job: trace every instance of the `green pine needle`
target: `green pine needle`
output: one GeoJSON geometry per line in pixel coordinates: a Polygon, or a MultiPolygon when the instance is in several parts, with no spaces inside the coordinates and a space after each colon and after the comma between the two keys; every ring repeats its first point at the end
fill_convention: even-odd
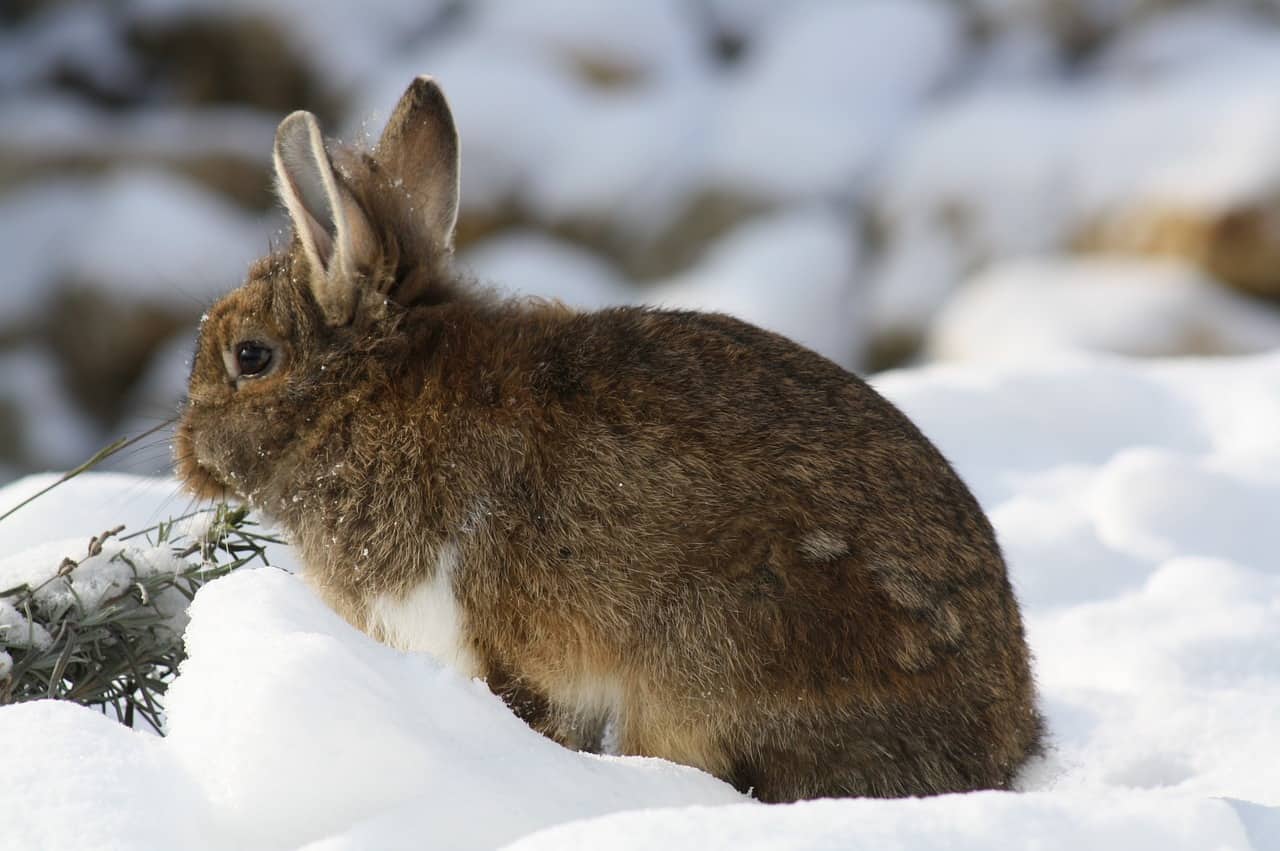
{"type": "MultiPolygon", "coordinates": [[[[279,541],[258,531],[246,508],[221,504],[201,511],[214,513],[205,533],[195,539],[181,532],[177,523],[203,512],[194,512],[121,537],[121,526],[91,538],[85,558],[101,558],[105,541],[145,539],[108,557],[132,571],[133,581],[96,605],[86,605],[76,595],[73,582],[79,562],[67,557],[54,575],[35,587],[24,585],[0,591],[0,598],[12,605],[29,623],[19,636],[0,627],[0,651],[13,662],[7,671],[0,666],[0,705],[40,699],[62,699],[101,709],[130,727],[140,718],[161,734],[164,726],[163,697],[185,656],[180,613],[203,584],[256,561],[268,566],[265,545],[279,541]],[[182,566],[176,570],[140,571],[129,558],[147,546],[168,548],[182,566]],[[62,585],[54,590],[70,593],[40,594],[54,582],[62,585]],[[44,629],[52,641],[36,640],[37,627],[44,629]]],[[[116,442],[47,488],[0,515],[1,521],[23,506],[135,441],[116,442]]]]}

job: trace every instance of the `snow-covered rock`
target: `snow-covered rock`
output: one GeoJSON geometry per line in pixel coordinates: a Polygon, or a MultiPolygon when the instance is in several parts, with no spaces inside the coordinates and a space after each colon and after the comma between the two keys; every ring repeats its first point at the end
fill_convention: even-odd
{"type": "Polygon", "coordinates": [[[585,310],[620,304],[645,304],[662,307],[724,312],[790,337],[847,367],[860,363],[862,352],[857,271],[859,248],[857,233],[838,212],[814,207],[751,219],[720,239],[685,273],[642,287],[629,283],[605,261],[571,244],[527,232],[492,238],[466,253],[461,260],[485,283],[513,293],[556,299],[585,310]]]}
{"type": "Polygon", "coordinates": [[[0,235],[0,253],[11,259],[0,301],[0,314],[7,322],[36,313],[57,283],[75,282],[130,302],[145,301],[190,313],[210,297],[242,282],[250,262],[267,247],[270,231],[268,223],[244,213],[189,181],[159,171],[139,170],[116,173],[97,180],[50,182],[0,199],[0,217],[6,224],[0,235]]]}
{"type": "Polygon", "coordinates": [[[660,306],[724,312],[789,337],[846,367],[861,363],[863,340],[856,275],[859,258],[858,235],[839,214],[821,208],[782,213],[749,221],[714,243],[705,256],[689,271],[648,289],[642,297],[646,302],[660,306]]]}
{"type": "Polygon", "coordinates": [[[926,354],[937,359],[1034,359],[1053,352],[1078,349],[1144,356],[1247,354],[1280,347],[1280,315],[1230,292],[1184,264],[1118,257],[1086,258],[1059,257],[1010,261],[991,267],[963,286],[939,312],[926,339],[926,354]]]}
{"type": "MultiPolygon", "coordinates": [[[[961,95],[930,111],[882,177],[876,207],[889,241],[874,278],[876,324],[889,332],[920,331],[957,283],[976,269],[1001,258],[1063,251],[1082,241],[1116,249],[1152,251],[1135,220],[1151,221],[1150,211],[1166,210],[1205,222],[1189,234],[1211,231],[1213,222],[1234,212],[1271,208],[1280,177],[1280,53],[1279,49],[1213,57],[1192,65],[1185,73],[1147,79],[1097,77],[1074,83],[993,85],[961,95]]],[[[1249,234],[1225,234],[1241,243],[1234,250],[1280,257],[1280,245],[1266,224],[1249,234]]],[[[1186,245],[1161,245],[1162,252],[1197,262],[1208,252],[1193,241],[1186,245]]],[[[1219,262],[1212,271],[1234,268],[1219,262]]]]}
{"type": "Polygon", "coordinates": [[[535,231],[509,232],[481,243],[464,254],[460,262],[473,273],[481,284],[493,286],[509,293],[562,301],[568,306],[589,310],[627,303],[635,298],[635,293],[606,261],[571,243],[549,237],[535,231]]]}
{"type": "Polygon", "coordinates": [[[792,201],[814,198],[849,196],[890,139],[957,66],[964,47],[963,23],[953,5],[929,0],[866,0],[857,3],[811,2],[798,4],[759,37],[739,77],[728,82],[709,166],[708,182],[759,197],[792,201]]]}
{"type": "Polygon", "coordinates": [[[72,458],[87,457],[101,440],[99,432],[79,417],[62,386],[62,379],[47,353],[37,348],[28,347],[0,355],[0,374],[5,377],[0,392],[0,428],[12,435],[10,444],[0,455],[14,454],[43,465],[59,465],[72,458]]]}

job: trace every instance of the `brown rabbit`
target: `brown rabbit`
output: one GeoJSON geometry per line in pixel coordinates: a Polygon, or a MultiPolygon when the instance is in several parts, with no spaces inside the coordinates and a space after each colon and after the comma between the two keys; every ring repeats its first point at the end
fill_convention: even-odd
{"type": "Polygon", "coordinates": [[[1041,728],[1019,612],[990,523],[953,469],[906,417],[856,377],[787,339],[723,315],[628,308],[581,314],[557,304],[499,299],[465,280],[449,266],[458,199],[459,147],[449,108],[437,84],[425,77],[413,81],[372,152],[325,147],[313,116],[298,111],[281,122],[275,142],[276,177],[294,226],[292,245],[257,262],[244,285],[213,307],[202,327],[177,441],[178,466],[190,489],[203,496],[237,495],[275,518],[292,536],[314,589],[353,625],[396,647],[430,652],[487,683],[530,725],[568,746],[595,750],[611,720],[619,752],[662,757],[704,769],[767,801],[843,795],[901,796],[1008,787],[1018,768],[1040,747],[1041,728]]]}

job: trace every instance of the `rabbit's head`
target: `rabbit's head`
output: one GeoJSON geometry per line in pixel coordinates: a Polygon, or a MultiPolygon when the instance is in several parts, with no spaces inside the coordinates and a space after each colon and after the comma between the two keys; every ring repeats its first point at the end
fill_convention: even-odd
{"type": "Polygon", "coordinates": [[[409,309],[453,300],[457,294],[448,268],[457,209],[459,166],[457,135],[446,99],[432,79],[423,76],[415,80],[398,104],[375,148],[366,152],[326,148],[313,115],[297,111],[283,120],[275,138],[274,161],[278,190],[294,226],[290,246],[256,262],[245,284],[218,302],[203,319],[175,447],[178,469],[190,490],[203,497],[234,495],[261,504],[281,499],[289,468],[305,453],[316,454],[327,430],[316,425],[334,412],[334,403],[361,391],[369,372],[385,368],[391,350],[404,345],[402,323],[409,309]]]}

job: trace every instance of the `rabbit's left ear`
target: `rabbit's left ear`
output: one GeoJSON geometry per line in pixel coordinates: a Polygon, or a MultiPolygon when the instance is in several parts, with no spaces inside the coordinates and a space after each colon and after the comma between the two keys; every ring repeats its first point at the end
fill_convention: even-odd
{"type": "Polygon", "coordinates": [[[351,320],[356,302],[356,270],[377,254],[377,242],[368,218],[337,179],[314,116],[310,112],[298,111],[287,116],[278,127],[273,152],[278,191],[287,208],[297,236],[309,261],[311,291],[330,325],[345,324],[351,320]]]}
{"type": "Polygon", "coordinates": [[[454,230],[458,213],[460,164],[458,136],[449,105],[437,83],[430,76],[419,76],[410,85],[396,106],[374,152],[374,157],[392,178],[395,186],[404,192],[407,205],[407,227],[419,241],[425,239],[424,249],[445,255],[452,250],[454,230]]]}

